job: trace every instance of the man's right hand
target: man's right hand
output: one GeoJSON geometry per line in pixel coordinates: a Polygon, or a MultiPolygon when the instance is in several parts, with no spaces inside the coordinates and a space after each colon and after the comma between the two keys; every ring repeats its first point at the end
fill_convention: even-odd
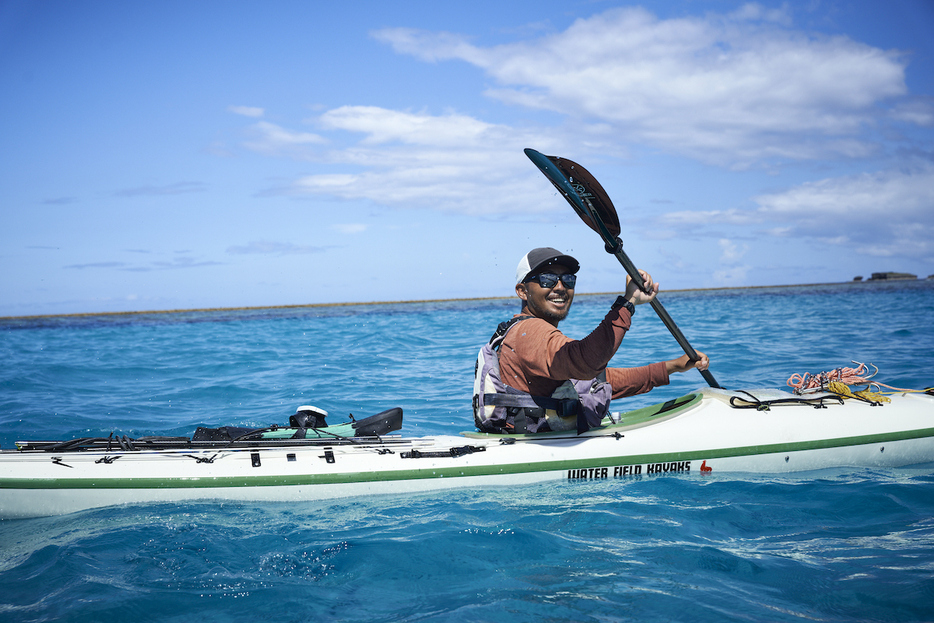
{"type": "Polygon", "coordinates": [[[655,283],[650,275],[640,268],[639,272],[645,285],[645,289],[649,292],[644,291],[638,287],[631,277],[627,276],[627,285],[625,298],[634,305],[639,305],[653,301],[659,291],[659,284],[655,283]]]}

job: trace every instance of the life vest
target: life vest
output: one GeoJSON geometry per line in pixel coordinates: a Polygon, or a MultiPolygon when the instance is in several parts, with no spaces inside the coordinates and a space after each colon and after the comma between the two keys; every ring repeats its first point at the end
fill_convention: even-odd
{"type": "Polygon", "coordinates": [[[576,430],[578,434],[598,425],[608,412],[613,390],[606,381],[604,370],[595,380],[566,380],[549,396],[534,396],[505,384],[501,379],[498,354],[506,335],[516,323],[534,316],[518,316],[500,324],[488,343],[479,352],[475,368],[475,378],[473,396],[473,408],[476,426],[481,432],[502,433],[532,433],[554,431],[576,430]]]}

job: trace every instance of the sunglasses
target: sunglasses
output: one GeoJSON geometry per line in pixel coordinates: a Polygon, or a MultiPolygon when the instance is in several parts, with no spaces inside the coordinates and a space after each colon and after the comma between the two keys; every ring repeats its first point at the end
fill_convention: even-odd
{"type": "Polygon", "coordinates": [[[574,289],[576,283],[577,275],[568,273],[559,275],[551,273],[541,273],[527,278],[526,282],[536,281],[543,289],[551,289],[556,285],[559,279],[567,289],[574,289]]]}

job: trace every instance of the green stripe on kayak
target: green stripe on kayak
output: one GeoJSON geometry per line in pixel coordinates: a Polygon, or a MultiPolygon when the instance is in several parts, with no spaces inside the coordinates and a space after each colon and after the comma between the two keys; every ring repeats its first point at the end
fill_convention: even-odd
{"type": "Polygon", "coordinates": [[[602,458],[583,458],[512,464],[472,466],[456,466],[463,457],[439,459],[400,459],[415,463],[440,460],[452,462],[450,467],[425,467],[412,469],[328,474],[299,474],[295,475],[170,478],[137,478],[115,479],[86,478],[78,479],[0,479],[0,489],[132,489],[260,487],[401,481],[437,478],[455,478],[573,470],[578,469],[691,461],[839,448],[934,437],[934,428],[822,440],[681,452],[633,455],[602,458]]]}

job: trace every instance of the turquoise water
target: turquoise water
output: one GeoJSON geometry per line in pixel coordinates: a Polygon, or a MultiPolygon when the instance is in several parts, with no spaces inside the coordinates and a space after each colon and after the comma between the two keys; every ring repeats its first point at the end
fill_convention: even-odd
{"type": "MultiPolygon", "coordinates": [[[[559,482],[513,489],[494,488],[299,504],[185,503],[109,508],[50,518],[0,522],[0,621],[811,621],[934,621],[934,465],[888,470],[838,470],[793,477],[675,475],[602,482],[559,482]]],[[[14,440],[99,435],[191,434],[196,426],[284,424],[297,405],[313,404],[330,411],[332,422],[401,405],[405,410],[405,435],[451,434],[471,428],[470,394],[475,353],[499,322],[517,310],[514,301],[487,301],[11,320],[0,320],[0,447],[11,448],[14,440]]],[[[792,373],[817,372],[863,360],[878,365],[882,382],[909,389],[934,386],[934,282],[663,293],[664,304],[694,346],[711,356],[713,375],[726,387],[782,387],[792,373]]],[[[638,365],[679,355],[677,345],[647,306],[641,307],[614,365],[638,365]]],[[[599,322],[613,297],[580,296],[563,330],[580,338],[599,322]]],[[[619,410],[665,400],[704,385],[700,375],[691,372],[647,396],[613,403],[619,410]]]]}

